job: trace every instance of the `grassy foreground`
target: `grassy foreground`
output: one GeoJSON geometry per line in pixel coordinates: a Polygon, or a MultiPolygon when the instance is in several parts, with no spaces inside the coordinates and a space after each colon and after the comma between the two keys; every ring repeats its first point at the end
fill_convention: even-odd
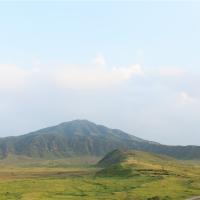
{"type": "Polygon", "coordinates": [[[19,199],[26,200],[83,200],[90,200],[101,199],[112,200],[116,199],[123,200],[156,200],[160,199],[165,200],[183,200],[188,197],[200,195],[200,165],[197,163],[181,162],[167,158],[140,152],[135,152],[134,154],[130,154],[122,161],[103,170],[97,167],[90,166],[89,163],[94,163],[98,160],[94,158],[87,158],[88,162],[80,162],[80,160],[39,161],[19,160],[15,160],[15,165],[12,160],[0,161],[0,200],[15,200],[19,199]]]}

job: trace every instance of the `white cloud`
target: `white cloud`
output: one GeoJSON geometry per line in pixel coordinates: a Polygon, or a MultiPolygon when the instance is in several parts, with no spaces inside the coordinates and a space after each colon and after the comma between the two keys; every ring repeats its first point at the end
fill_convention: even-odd
{"type": "Polygon", "coordinates": [[[184,105],[193,103],[197,102],[197,98],[191,96],[186,92],[185,91],[181,92],[178,96],[178,101],[180,105],[184,105]]]}
{"type": "Polygon", "coordinates": [[[168,77],[172,76],[171,77],[183,76],[185,73],[185,71],[181,69],[177,68],[162,68],[164,69],[160,69],[159,74],[162,76],[170,76],[168,77]]]}
{"type": "Polygon", "coordinates": [[[97,66],[105,66],[106,62],[106,61],[103,55],[102,54],[98,54],[92,61],[93,64],[97,66]]]}
{"type": "Polygon", "coordinates": [[[130,79],[134,76],[139,75],[139,76],[143,75],[143,72],[140,65],[131,65],[133,66],[125,67],[121,67],[117,68],[117,67],[109,69],[110,68],[104,68],[94,67],[85,68],[77,66],[71,67],[66,67],[58,71],[56,79],[59,84],[60,85],[67,88],[88,88],[101,87],[118,84],[122,82],[130,79]]]}
{"type": "Polygon", "coordinates": [[[0,65],[0,89],[7,90],[12,89],[16,89],[23,86],[25,82],[25,77],[26,79],[27,72],[21,68],[18,67],[14,65],[0,65]]]}

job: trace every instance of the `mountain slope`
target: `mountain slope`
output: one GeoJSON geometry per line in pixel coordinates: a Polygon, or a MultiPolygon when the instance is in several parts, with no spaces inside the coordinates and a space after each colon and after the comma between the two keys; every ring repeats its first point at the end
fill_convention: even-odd
{"type": "Polygon", "coordinates": [[[9,154],[24,155],[31,157],[51,158],[66,157],[77,155],[92,155],[101,156],[112,150],[116,148],[132,148],[134,141],[142,141],[142,140],[133,136],[127,134],[119,130],[109,129],[103,126],[95,124],[85,120],[76,120],[69,122],[63,123],[56,126],[47,128],[21,136],[4,138],[0,139],[0,153],[1,157],[5,157],[9,154]]]}
{"type": "Polygon", "coordinates": [[[104,126],[95,124],[86,120],[76,120],[67,122],[51,127],[39,130],[25,135],[14,137],[0,138],[0,158],[6,158],[9,154],[20,155],[31,157],[48,159],[51,158],[62,158],[74,156],[83,156],[87,155],[98,156],[103,156],[107,153],[115,149],[133,149],[142,150],[150,152],[154,152],[168,155],[176,158],[183,159],[200,159],[200,147],[194,146],[168,146],[155,143],[144,140],[128,134],[122,131],[108,128],[104,126]]]}

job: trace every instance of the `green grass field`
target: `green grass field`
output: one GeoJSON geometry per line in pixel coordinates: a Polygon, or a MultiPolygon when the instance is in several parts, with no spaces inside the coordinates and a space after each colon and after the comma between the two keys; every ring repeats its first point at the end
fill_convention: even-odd
{"type": "Polygon", "coordinates": [[[133,155],[135,156],[129,156],[124,162],[120,163],[121,168],[117,167],[108,168],[108,170],[121,170],[116,173],[98,173],[101,169],[93,165],[100,158],[80,158],[64,160],[44,161],[35,161],[23,159],[14,160],[11,158],[0,162],[0,200],[13,200],[17,199],[28,200],[85,200],[105,199],[108,200],[114,199],[125,200],[148,200],[153,199],[172,200],[183,200],[188,197],[200,195],[200,165],[196,162],[181,162],[166,158],[140,152],[133,155]],[[127,175],[119,174],[125,169],[130,169],[134,169],[132,175],[127,175]]]}

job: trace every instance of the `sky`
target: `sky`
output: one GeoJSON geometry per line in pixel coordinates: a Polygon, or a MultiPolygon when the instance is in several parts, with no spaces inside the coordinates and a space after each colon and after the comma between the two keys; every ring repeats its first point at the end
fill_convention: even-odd
{"type": "Polygon", "coordinates": [[[0,137],[24,134],[45,127],[76,119],[86,119],[113,128],[117,128],[139,137],[149,140],[172,145],[200,145],[200,59],[199,55],[200,49],[200,2],[196,1],[137,1],[77,1],[73,2],[67,1],[18,1],[8,2],[0,1],[0,120],[1,124],[0,137]]]}

